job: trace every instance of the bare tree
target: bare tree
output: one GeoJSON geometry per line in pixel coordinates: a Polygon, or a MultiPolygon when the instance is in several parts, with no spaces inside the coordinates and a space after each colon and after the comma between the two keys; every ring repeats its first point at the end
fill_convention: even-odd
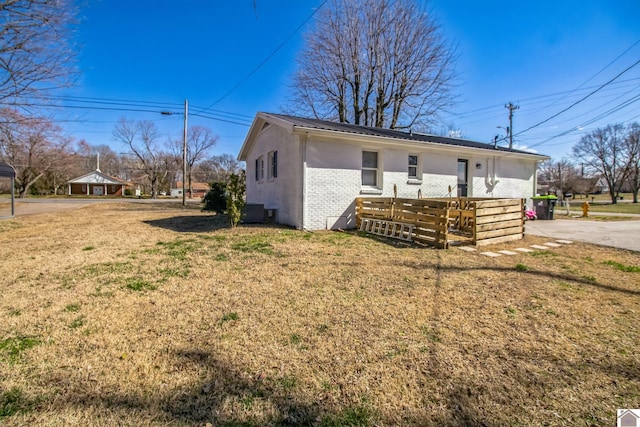
{"type": "Polygon", "coordinates": [[[539,175],[538,182],[542,185],[547,185],[549,192],[554,194],[559,193],[561,197],[567,193],[576,192],[580,184],[580,172],[575,165],[568,160],[564,159],[558,161],[548,160],[542,163],[539,168],[539,175]]]}
{"type": "Polygon", "coordinates": [[[150,185],[152,198],[156,198],[158,193],[158,189],[161,184],[164,184],[172,166],[176,163],[174,157],[162,149],[158,142],[158,132],[154,123],[150,121],[129,122],[126,118],[121,118],[114,128],[113,135],[116,140],[126,145],[132,154],[139,163],[139,167],[144,174],[150,185]]]}
{"type": "Polygon", "coordinates": [[[633,203],[638,203],[638,194],[640,190],[640,126],[636,121],[628,126],[624,142],[627,155],[629,159],[628,176],[628,181],[633,194],[633,203]]]}
{"type": "Polygon", "coordinates": [[[199,163],[199,164],[195,172],[199,178],[199,180],[210,183],[213,182],[226,182],[231,174],[238,174],[242,169],[242,165],[232,154],[225,154],[213,156],[199,163]]]}
{"type": "Polygon", "coordinates": [[[332,0],[331,6],[320,12],[315,28],[307,37],[306,44],[298,58],[298,70],[293,78],[290,108],[300,114],[369,126],[396,128],[424,127],[435,120],[440,112],[452,105],[454,98],[452,94],[454,51],[451,45],[446,43],[439,27],[432,14],[422,9],[415,0],[332,0]]]}
{"type": "Polygon", "coordinates": [[[75,54],[70,42],[70,33],[75,22],[77,9],[73,0],[0,0],[0,101],[23,102],[28,98],[69,84],[74,76],[73,61],[75,54]]]}
{"type": "MultiPolygon", "coordinates": [[[[192,185],[192,179],[194,166],[199,162],[204,160],[210,149],[214,147],[217,142],[218,138],[209,127],[198,126],[194,126],[189,129],[187,141],[186,166],[187,176],[182,178],[187,180],[189,196],[191,198],[193,194],[192,185]]],[[[183,143],[183,139],[173,141],[173,152],[181,165],[183,143]]]]}
{"type": "Polygon", "coordinates": [[[617,201],[617,195],[620,191],[629,170],[629,160],[624,141],[624,127],[619,124],[614,125],[610,125],[605,128],[597,129],[583,137],[572,149],[575,156],[583,161],[585,165],[601,175],[608,185],[608,192],[614,205],[617,201]]]}
{"type": "Polygon", "coordinates": [[[103,144],[97,145],[91,145],[85,140],[81,140],[77,145],[76,151],[79,160],[78,165],[81,170],[79,173],[87,173],[98,169],[105,174],[115,177],[121,177],[123,166],[123,159],[107,145],[103,144]]]}
{"type": "Polygon", "coordinates": [[[31,187],[46,175],[67,162],[73,154],[69,149],[70,143],[69,139],[64,137],[61,129],[45,118],[28,118],[11,109],[1,109],[0,114],[0,159],[14,166],[16,170],[16,182],[19,197],[24,198],[29,192],[31,187]]]}

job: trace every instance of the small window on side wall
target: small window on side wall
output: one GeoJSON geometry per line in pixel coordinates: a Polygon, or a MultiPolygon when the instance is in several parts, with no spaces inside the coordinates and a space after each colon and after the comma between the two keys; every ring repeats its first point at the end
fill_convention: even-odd
{"type": "Polygon", "coordinates": [[[408,178],[411,179],[415,180],[419,179],[418,174],[418,155],[409,154],[408,159],[408,178]]]}
{"type": "Polygon", "coordinates": [[[263,156],[259,156],[255,161],[255,181],[262,181],[264,178],[264,160],[263,156]]]}
{"type": "Polygon", "coordinates": [[[277,178],[278,172],[278,152],[276,151],[271,151],[268,155],[268,178],[270,179],[277,178]]]}
{"type": "Polygon", "coordinates": [[[370,187],[374,187],[378,185],[378,152],[364,151],[362,153],[362,186],[370,187]]]}

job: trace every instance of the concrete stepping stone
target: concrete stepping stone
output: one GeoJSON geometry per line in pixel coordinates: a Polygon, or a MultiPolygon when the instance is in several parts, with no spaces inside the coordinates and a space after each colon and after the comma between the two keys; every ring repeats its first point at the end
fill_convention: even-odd
{"type": "Polygon", "coordinates": [[[563,246],[561,244],[550,242],[546,242],[545,245],[551,247],[555,248],[563,246]]]}
{"type": "Polygon", "coordinates": [[[521,252],[526,253],[535,252],[532,249],[526,248],[515,248],[515,250],[521,252]]]}
{"type": "Polygon", "coordinates": [[[460,246],[459,249],[468,252],[473,252],[477,250],[478,249],[468,246],[460,246]]]}
{"type": "Polygon", "coordinates": [[[545,250],[549,249],[549,247],[540,245],[532,245],[529,247],[540,250],[545,250]]]}
{"type": "Polygon", "coordinates": [[[566,240],[556,240],[557,243],[566,244],[572,244],[573,242],[574,241],[566,240]]]}
{"type": "Polygon", "coordinates": [[[516,254],[518,253],[507,250],[500,250],[496,252],[506,255],[511,255],[509,256],[518,255],[516,254]]]}
{"type": "Polygon", "coordinates": [[[490,257],[498,257],[502,256],[501,254],[492,252],[482,252],[479,254],[484,255],[490,257]]]}

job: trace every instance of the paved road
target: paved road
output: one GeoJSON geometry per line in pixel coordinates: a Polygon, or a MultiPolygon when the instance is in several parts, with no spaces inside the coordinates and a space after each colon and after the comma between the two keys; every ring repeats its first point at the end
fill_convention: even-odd
{"type": "MultiPolygon", "coordinates": [[[[111,198],[101,199],[69,198],[35,198],[31,199],[15,199],[15,217],[21,216],[45,213],[49,213],[81,208],[93,204],[100,203],[119,202],[142,203],[169,203],[177,205],[181,203],[182,199],[133,199],[129,198],[117,199],[111,198]]],[[[11,210],[10,199],[0,199],[0,217],[10,216],[11,210]]],[[[187,204],[200,203],[200,199],[187,199],[187,204]]]]}
{"type": "Polygon", "coordinates": [[[562,219],[554,220],[545,220],[527,221],[525,224],[525,233],[528,234],[547,237],[579,241],[589,243],[626,249],[640,252],[640,217],[636,220],[614,221],[564,220],[562,219]]]}

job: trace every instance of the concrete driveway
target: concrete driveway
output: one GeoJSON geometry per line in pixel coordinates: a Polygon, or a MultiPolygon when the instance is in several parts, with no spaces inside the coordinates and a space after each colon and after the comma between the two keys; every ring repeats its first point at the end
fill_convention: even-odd
{"type": "Polygon", "coordinates": [[[601,245],[631,250],[640,252],[640,218],[634,220],[616,221],[600,221],[578,220],[563,219],[527,221],[525,224],[525,234],[561,239],[572,240],[601,245]]]}

